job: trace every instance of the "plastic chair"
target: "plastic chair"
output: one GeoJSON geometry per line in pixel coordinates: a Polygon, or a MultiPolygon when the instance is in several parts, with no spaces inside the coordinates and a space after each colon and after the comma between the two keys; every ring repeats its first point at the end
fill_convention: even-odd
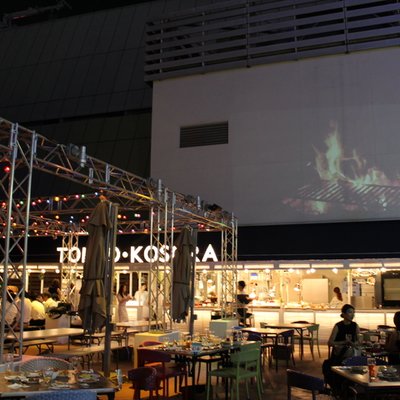
{"type": "MultiPolygon", "coordinates": [[[[318,323],[307,328],[307,331],[305,335],[303,335],[303,344],[308,341],[309,343],[311,354],[314,361],[314,345],[316,344],[318,352],[319,357],[321,357],[320,349],[319,344],[319,329],[320,325],[318,323]]],[[[294,339],[296,340],[300,340],[300,336],[298,335],[294,335],[294,339]]],[[[300,322],[303,323],[307,323],[309,322],[303,321],[300,322]]]]}
{"type": "Polygon", "coordinates": [[[134,390],[133,400],[140,400],[140,391],[145,390],[150,392],[150,396],[149,399],[152,400],[153,398],[153,392],[155,389],[157,400],[158,398],[158,385],[157,370],[152,367],[139,367],[128,371],[128,377],[132,382],[132,387],[134,390]]]}
{"type": "Polygon", "coordinates": [[[198,367],[197,378],[197,383],[199,383],[199,380],[201,372],[201,365],[205,363],[206,367],[207,374],[211,371],[212,365],[212,364],[217,363],[219,364],[223,362],[224,358],[220,355],[218,354],[214,354],[216,355],[207,355],[201,356],[197,358],[198,367]]]}
{"type": "Polygon", "coordinates": [[[272,347],[271,351],[271,355],[274,360],[275,358],[275,366],[277,372],[278,370],[278,360],[286,360],[286,367],[288,368],[290,359],[295,366],[294,353],[294,330],[289,330],[284,332],[280,335],[278,339],[279,341],[272,347]]]}
{"type": "Polygon", "coordinates": [[[163,343],[159,341],[145,341],[138,347],[142,347],[155,346],[160,345],[163,343]]]}
{"type": "Polygon", "coordinates": [[[33,372],[38,370],[42,370],[48,368],[52,368],[64,370],[69,370],[73,369],[73,365],[66,360],[52,357],[35,357],[35,358],[21,363],[20,370],[24,372],[33,372]]]}
{"type": "Polygon", "coordinates": [[[175,378],[175,392],[176,390],[176,378],[179,378],[179,391],[181,388],[183,378],[185,381],[185,386],[187,386],[187,373],[186,364],[182,363],[171,363],[171,355],[163,351],[148,349],[143,347],[137,349],[138,363],[139,367],[151,366],[155,368],[157,372],[157,378],[163,382],[163,396],[169,397],[169,391],[168,382],[170,378],[175,378]]]}
{"type": "Polygon", "coordinates": [[[31,400],[97,400],[97,394],[95,391],[87,390],[81,390],[71,390],[53,391],[49,391],[44,394],[39,394],[27,397],[31,400]]]}
{"type": "Polygon", "coordinates": [[[291,400],[292,388],[299,388],[305,390],[311,391],[312,397],[313,400],[316,400],[318,394],[327,394],[328,392],[325,386],[324,380],[320,378],[290,369],[287,369],[287,399],[291,400]]]}
{"type": "Polygon", "coordinates": [[[231,359],[232,367],[229,367],[213,370],[208,373],[207,380],[207,400],[210,398],[211,378],[212,376],[235,380],[235,385],[231,383],[231,399],[233,400],[234,396],[236,392],[236,399],[239,400],[239,384],[241,381],[245,381],[246,387],[247,398],[250,398],[248,384],[249,379],[254,378],[256,379],[257,387],[257,395],[259,400],[261,400],[261,390],[260,369],[260,347],[256,348],[243,349],[231,355],[231,359]]]}

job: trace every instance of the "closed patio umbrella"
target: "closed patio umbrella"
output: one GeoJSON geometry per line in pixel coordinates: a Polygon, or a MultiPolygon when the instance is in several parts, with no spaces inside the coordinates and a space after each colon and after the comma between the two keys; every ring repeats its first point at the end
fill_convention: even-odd
{"type": "Polygon", "coordinates": [[[104,287],[104,280],[106,257],[106,235],[108,230],[113,228],[109,217],[107,201],[101,201],[94,209],[89,219],[88,228],[89,238],[88,236],[86,259],[84,265],[82,285],[80,293],[80,299],[78,311],[82,321],[83,328],[91,333],[104,326],[106,319],[106,303],[104,287]]]}
{"type": "Polygon", "coordinates": [[[191,281],[191,276],[194,267],[192,254],[195,250],[195,246],[193,240],[190,229],[189,227],[185,227],[179,235],[176,241],[176,249],[173,261],[173,273],[172,296],[172,317],[173,321],[178,322],[185,320],[187,316],[192,294],[190,287],[191,281]]]}

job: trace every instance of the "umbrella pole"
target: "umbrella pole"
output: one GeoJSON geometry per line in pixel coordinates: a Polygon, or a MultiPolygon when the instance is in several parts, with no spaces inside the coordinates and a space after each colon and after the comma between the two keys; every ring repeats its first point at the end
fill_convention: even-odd
{"type": "Polygon", "coordinates": [[[189,326],[189,333],[193,338],[194,328],[194,322],[197,317],[194,313],[194,306],[195,284],[195,277],[196,255],[197,239],[198,229],[193,227],[192,232],[192,240],[194,247],[191,264],[191,279],[190,296],[189,313],[190,311],[189,326]]]}
{"type": "Polygon", "coordinates": [[[105,267],[104,284],[106,299],[106,324],[104,351],[104,361],[103,365],[104,371],[104,376],[109,377],[110,375],[111,353],[111,334],[112,330],[111,317],[111,303],[113,286],[114,268],[114,258],[116,242],[117,225],[118,205],[111,203],[109,205],[109,217],[113,228],[109,230],[106,237],[106,255],[107,255],[105,267]]]}

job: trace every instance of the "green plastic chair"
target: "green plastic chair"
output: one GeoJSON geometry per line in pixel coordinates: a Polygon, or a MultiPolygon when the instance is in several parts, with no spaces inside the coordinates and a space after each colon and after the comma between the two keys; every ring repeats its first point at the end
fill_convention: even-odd
{"type": "Polygon", "coordinates": [[[250,346],[248,345],[242,346],[241,350],[231,355],[231,360],[232,366],[230,367],[223,368],[210,371],[207,375],[207,400],[209,400],[210,396],[211,380],[212,376],[228,379],[236,382],[231,384],[231,394],[230,398],[234,400],[234,393],[236,393],[236,399],[239,400],[239,384],[241,381],[245,381],[246,387],[247,398],[250,398],[249,393],[248,381],[252,378],[256,378],[258,400],[261,400],[260,357],[260,344],[253,344],[250,346]]]}
{"type": "MultiPolygon", "coordinates": [[[[309,342],[310,350],[312,357],[313,361],[314,359],[314,345],[318,346],[317,347],[319,357],[321,357],[321,354],[319,344],[319,329],[320,325],[319,324],[315,324],[307,328],[307,331],[305,335],[303,335],[303,344],[307,342],[309,342]]],[[[295,340],[300,340],[300,336],[296,335],[294,337],[295,340]]]]}

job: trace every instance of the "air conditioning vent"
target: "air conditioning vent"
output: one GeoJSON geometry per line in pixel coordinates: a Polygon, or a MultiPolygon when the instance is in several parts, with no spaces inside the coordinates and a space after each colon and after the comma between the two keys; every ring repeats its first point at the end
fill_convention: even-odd
{"type": "Polygon", "coordinates": [[[208,124],[184,127],[181,127],[180,132],[180,148],[215,145],[228,143],[228,122],[224,122],[220,123],[208,124]]]}

